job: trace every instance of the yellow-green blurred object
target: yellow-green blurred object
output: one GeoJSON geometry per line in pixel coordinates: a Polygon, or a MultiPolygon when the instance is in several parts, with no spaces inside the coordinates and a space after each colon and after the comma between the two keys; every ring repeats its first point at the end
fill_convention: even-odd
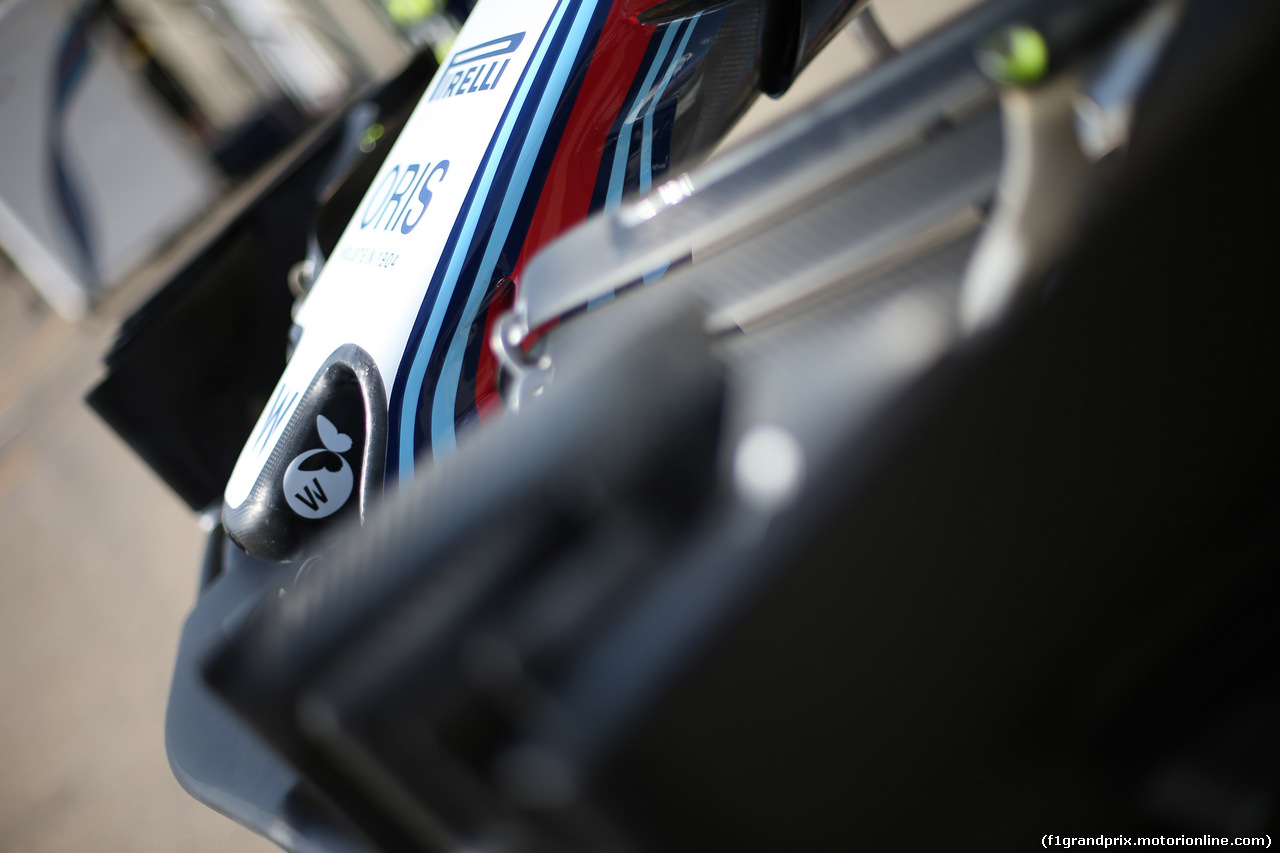
{"type": "Polygon", "coordinates": [[[441,11],[442,7],[440,0],[385,0],[385,7],[393,22],[400,26],[408,26],[419,22],[431,15],[441,11]]]}
{"type": "Polygon", "coordinates": [[[451,49],[454,41],[453,37],[439,42],[433,45],[433,51],[438,62],[443,64],[451,49]]]}
{"type": "Polygon", "coordinates": [[[1027,85],[1035,83],[1042,79],[1048,70],[1049,60],[1048,47],[1043,37],[1036,29],[1023,25],[1012,25],[995,33],[979,45],[976,52],[976,60],[982,72],[995,81],[1006,84],[1027,85]]]}
{"type": "Polygon", "coordinates": [[[384,7],[393,23],[420,44],[429,44],[438,61],[443,62],[452,46],[458,25],[451,16],[445,14],[446,0],[383,0],[384,7]]]}
{"type": "Polygon", "coordinates": [[[361,136],[358,145],[359,149],[363,152],[367,153],[373,150],[377,142],[385,133],[385,129],[383,125],[379,123],[375,123],[367,128],[361,136]]]}

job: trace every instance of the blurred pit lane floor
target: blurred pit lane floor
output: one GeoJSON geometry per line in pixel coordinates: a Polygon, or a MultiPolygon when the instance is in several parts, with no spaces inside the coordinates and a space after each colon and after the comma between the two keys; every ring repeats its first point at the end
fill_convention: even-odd
{"type": "Polygon", "coordinates": [[[0,258],[0,853],[43,853],[53,851],[268,851],[276,847],[192,800],[171,776],[163,746],[163,716],[180,627],[193,601],[203,536],[190,512],[81,401],[99,374],[99,358],[111,341],[118,318],[104,312],[74,327],[43,306],[16,271],[0,258]]]}
{"type": "MultiPolygon", "coordinates": [[[[271,178],[270,169],[230,194],[197,226],[77,325],[67,323],[43,305],[19,273],[0,255],[0,853],[172,851],[272,851],[278,848],[188,797],[171,775],[163,747],[163,717],[180,628],[194,601],[204,537],[190,511],[82,401],[101,374],[100,359],[111,343],[118,323],[174,270],[174,261],[217,230],[271,178]]],[[[780,102],[762,99],[725,144],[729,147],[864,69],[868,62],[849,33],[841,33],[780,102]]],[[[901,45],[975,0],[900,0],[879,4],[886,31],[901,45]]]]}

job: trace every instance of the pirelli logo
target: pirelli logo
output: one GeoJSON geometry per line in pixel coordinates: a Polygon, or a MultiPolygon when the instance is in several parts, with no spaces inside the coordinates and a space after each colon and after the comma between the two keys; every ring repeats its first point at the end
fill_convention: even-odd
{"type": "Polygon", "coordinates": [[[506,36],[458,51],[439,75],[439,81],[430,97],[430,101],[464,96],[497,88],[507,70],[511,57],[526,37],[524,32],[506,36]]]}

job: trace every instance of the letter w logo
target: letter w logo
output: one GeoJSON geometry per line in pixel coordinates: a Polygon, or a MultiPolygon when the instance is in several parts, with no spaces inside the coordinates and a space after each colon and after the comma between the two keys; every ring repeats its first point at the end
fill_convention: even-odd
{"type": "Polygon", "coordinates": [[[278,428],[298,397],[298,393],[294,392],[292,396],[288,396],[288,387],[282,385],[273,402],[257,439],[254,444],[255,452],[260,453],[265,449],[269,440],[278,428]]]}
{"type": "Polygon", "coordinates": [[[304,487],[305,497],[302,492],[295,494],[299,501],[305,504],[313,511],[317,510],[320,503],[328,503],[328,498],[317,478],[313,477],[312,484],[315,489],[314,494],[311,486],[304,487]]]}

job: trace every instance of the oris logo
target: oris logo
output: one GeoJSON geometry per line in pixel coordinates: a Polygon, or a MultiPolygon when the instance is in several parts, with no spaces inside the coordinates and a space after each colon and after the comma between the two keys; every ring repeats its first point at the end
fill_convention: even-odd
{"type": "Polygon", "coordinates": [[[467,95],[497,88],[507,68],[511,55],[518,49],[525,36],[524,32],[506,36],[457,52],[439,76],[439,82],[430,97],[430,101],[467,95]]]}
{"type": "Polygon", "coordinates": [[[371,195],[359,222],[359,229],[366,230],[398,231],[403,234],[409,234],[416,228],[430,204],[433,194],[431,184],[439,185],[446,179],[450,164],[447,159],[436,163],[397,165],[384,175],[371,195]]]}

